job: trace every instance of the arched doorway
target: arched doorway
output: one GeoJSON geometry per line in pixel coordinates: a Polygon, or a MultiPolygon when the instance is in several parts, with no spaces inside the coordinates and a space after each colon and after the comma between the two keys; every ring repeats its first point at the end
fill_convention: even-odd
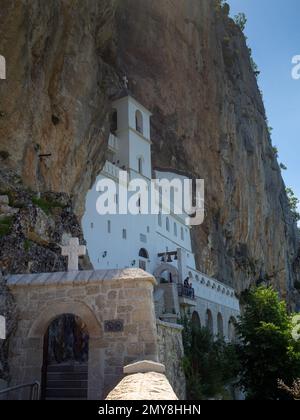
{"type": "Polygon", "coordinates": [[[192,315],[192,325],[194,328],[199,329],[201,328],[201,321],[199,315],[195,310],[192,315]]]}
{"type": "Polygon", "coordinates": [[[225,337],[224,336],[224,327],[223,318],[221,313],[218,313],[217,319],[218,335],[221,338],[225,337]]]}
{"type": "Polygon", "coordinates": [[[145,248],[141,248],[139,252],[139,268],[145,270],[143,271],[147,271],[147,263],[149,259],[149,255],[148,252],[145,248]]]}
{"type": "Polygon", "coordinates": [[[206,327],[212,335],[213,334],[214,334],[213,322],[213,318],[212,313],[210,309],[207,309],[206,316],[206,327]]]}
{"type": "Polygon", "coordinates": [[[162,283],[166,282],[169,283],[174,283],[178,284],[179,282],[179,274],[177,268],[167,263],[162,263],[154,272],[154,277],[159,281],[157,282],[162,283]]]}
{"type": "Polygon", "coordinates": [[[89,345],[89,334],[87,326],[80,317],[72,314],[64,314],[57,317],[50,323],[44,336],[43,360],[42,375],[42,399],[55,399],[59,400],[64,399],[87,399],[88,395],[88,367],[89,345]]]}

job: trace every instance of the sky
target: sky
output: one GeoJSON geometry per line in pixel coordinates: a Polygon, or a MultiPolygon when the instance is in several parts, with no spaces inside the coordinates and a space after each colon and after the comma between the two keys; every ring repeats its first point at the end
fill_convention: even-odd
{"type": "Polygon", "coordinates": [[[283,171],[283,175],[286,185],[294,190],[300,200],[300,81],[292,79],[292,58],[296,55],[300,55],[300,0],[227,0],[231,8],[231,16],[243,11],[247,17],[247,24],[245,33],[248,38],[248,44],[252,49],[254,59],[261,72],[258,81],[263,94],[269,125],[273,128],[272,137],[273,144],[279,149],[279,161],[287,166],[287,171],[283,171]]]}

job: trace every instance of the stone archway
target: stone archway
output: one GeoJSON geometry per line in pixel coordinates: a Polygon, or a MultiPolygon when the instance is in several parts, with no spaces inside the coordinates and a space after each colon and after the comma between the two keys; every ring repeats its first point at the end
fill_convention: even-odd
{"type": "Polygon", "coordinates": [[[28,336],[28,341],[35,344],[35,360],[32,361],[33,371],[40,370],[40,377],[42,383],[42,371],[44,352],[44,337],[50,324],[56,319],[62,315],[67,314],[71,314],[80,318],[86,324],[89,334],[89,349],[88,372],[88,399],[98,399],[102,392],[104,368],[103,367],[103,358],[101,354],[101,349],[100,345],[102,337],[102,330],[99,322],[90,308],[84,303],[75,299],[73,302],[57,301],[52,301],[50,305],[45,305],[41,310],[39,315],[34,321],[30,329],[28,336]]]}
{"type": "Polygon", "coordinates": [[[221,313],[219,312],[217,316],[217,322],[218,336],[221,338],[225,337],[224,336],[224,326],[223,317],[221,313]]]}
{"type": "Polygon", "coordinates": [[[236,341],[236,320],[234,316],[231,316],[228,323],[228,340],[233,343],[236,341]]]}
{"type": "Polygon", "coordinates": [[[192,323],[193,327],[195,327],[197,329],[201,329],[201,322],[200,317],[197,311],[194,311],[192,315],[192,323]]]}
{"type": "MultiPolygon", "coordinates": [[[[122,270],[74,271],[58,273],[45,273],[25,275],[15,275],[8,278],[7,283],[15,299],[19,314],[19,321],[15,333],[11,339],[8,359],[11,376],[11,386],[41,381],[42,373],[44,336],[51,322],[61,315],[69,314],[79,317],[85,324],[89,334],[88,387],[88,399],[99,400],[105,397],[122,378],[124,366],[137,360],[158,360],[157,332],[153,299],[153,288],[157,284],[153,276],[141,270],[135,269],[122,270]],[[127,334],[127,331],[134,331],[134,334],[127,334]]],[[[18,398],[26,398],[25,393],[18,393],[18,398]]]]}
{"type": "Polygon", "coordinates": [[[157,280],[159,283],[159,280],[162,274],[166,272],[170,273],[172,278],[172,283],[178,284],[179,282],[179,273],[176,267],[172,266],[172,265],[167,263],[163,263],[155,270],[153,275],[157,280]]]}

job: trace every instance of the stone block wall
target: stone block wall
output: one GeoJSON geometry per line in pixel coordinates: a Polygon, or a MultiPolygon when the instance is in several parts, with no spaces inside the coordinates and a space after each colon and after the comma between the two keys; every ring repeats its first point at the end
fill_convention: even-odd
{"type": "Polygon", "coordinates": [[[73,314],[79,316],[87,326],[89,333],[89,360],[88,399],[102,399],[112,390],[123,377],[123,367],[132,362],[143,359],[158,361],[158,349],[156,323],[153,299],[153,287],[156,283],[154,278],[141,270],[132,269],[130,270],[90,271],[12,276],[8,280],[8,285],[15,298],[19,313],[19,319],[17,331],[10,343],[9,361],[11,366],[12,386],[37,380],[41,382],[41,371],[43,363],[43,344],[44,336],[50,323],[61,314],[73,314]],[[115,332],[110,321],[120,321],[121,328],[115,332]]]}

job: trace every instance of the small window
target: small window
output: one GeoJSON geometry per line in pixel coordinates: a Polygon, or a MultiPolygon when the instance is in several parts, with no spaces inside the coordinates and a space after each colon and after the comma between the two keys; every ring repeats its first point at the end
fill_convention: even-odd
{"type": "Polygon", "coordinates": [[[110,132],[114,134],[118,129],[118,117],[117,110],[114,109],[112,112],[111,116],[110,127],[110,132]]]}
{"type": "Polygon", "coordinates": [[[92,224],[90,226],[92,230],[94,227],[94,223],[90,223],[92,224]]]}
{"type": "Polygon", "coordinates": [[[160,212],[158,215],[158,224],[161,228],[162,224],[162,215],[160,212]]]}
{"type": "Polygon", "coordinates": [[[110,235],[111,232],[111,223],[110,219],[107,223],[107,230],[110,235]]]}
{"type": "Polygon", "coordinates": [[[147,226],[147,233],[150,233],[150,228],[151,227],[147,226]]]}
{"type": "Polygon", "coordinates": [[[141,111],[137,110],[136,113],[136,131],[137,131],[142,134],[143,134],[143,117],[141,111]]]}
{"type": "Polygon", "coordinates": [[[144,234],[140,234],[140,241],[143,243],[147,243],[147,236],[144,234]]]}
{"type": "Polygon", "coordinates": [[[174,234],[177,238],[177,225],[175,221],[174,224],[174,234]]]}
{"type": "Polygon", "coordinates": [[[126,240],[127,238],[127,230],[125,229],[123,229],[122,234],[122,238],[126,240]]]}
{"type": "Polygon", "coordinates": [[[166,219],[166,229],[169,233],[170,229],[170,222],[168,216],[166,219]]]}
{"type": "Polygon", "coordinates": [[[183,242],[184,238],[184,230],[182,226],[181,228],[181,239],[183,242]]]}
{"type": "Polygon", "coordinates": [[[138,172],[141,174],[143,174],[143,161],[142,157],[139,157],[138,160],[138,172]]]}

